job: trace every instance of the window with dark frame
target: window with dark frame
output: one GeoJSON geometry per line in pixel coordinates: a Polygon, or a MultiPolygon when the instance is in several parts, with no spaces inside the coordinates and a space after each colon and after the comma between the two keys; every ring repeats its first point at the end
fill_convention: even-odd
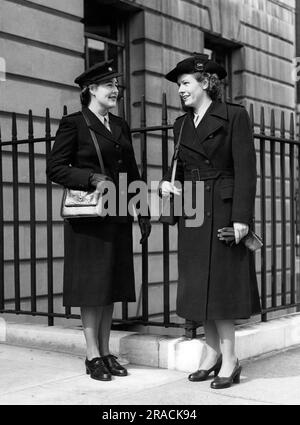
{"type": "Polygon", "coordinates": [[[208,55],[210,59],[216,62],[224,67],[228,73],[227,77],[223,81],[223,101],[233,102],[232,85],[232,53],[233,49],[239,48],[242,46],[233,42],[229,42],[217,37],[210,34],[205,34],[204,53],[208,55]]]}
{"type": "Polygon", "coordinates": [[[119,99],[120,97],[118,112],[119,115],[125,115],[126,119],[130,122],[130,98],[128,65],[129,61],[128,54],[128,45],[129,47],[127,24],[128,18],[128,14],[123,11],[116,11],[116,9],[97,1],[92,2],[85,0],[84,5],[85,47],[85,67],[87,68],[105,60],[113,60],[113,66],[124,75],[119,78],[119,99]]]}
{"type": "Polygon", "coordinates": [[[222,79],[223,91],[223,101],[232,101],[232,100],[231,79],[228,70],[228,58],[226,54],[221,55],[223,56],[218,55],[216,51],[205,48],[204,53],[208,55],[210,59],[216,62],[221,65],[226,69],[228,73],[227,77],[223,80],[222,79]]]}

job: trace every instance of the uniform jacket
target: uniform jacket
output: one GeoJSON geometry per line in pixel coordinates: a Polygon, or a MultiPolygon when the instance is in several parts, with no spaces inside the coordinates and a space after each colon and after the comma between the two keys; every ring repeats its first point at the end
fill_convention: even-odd
{"type": "MultiPolygon", "coordinates": [[[[94,145],[88,128],[81,112],[76,113],[63,117],[60,123],[52,150],[47,160],[47,174],[50,180],[56,183],[68,188],[86,191],[91,189],[89,182],[89,177],[91,173],[102,173],[94,145]]],[[[105,174],[112,178],[118,188],[119,173],[127,173],[127,178],[128,184],[136,180],[141,180],[134,154],[129,127],[125,121],[119,117],[109,113],[109,122],[112,133],[105,127],[92,111],[85,107],[85,109],[90,121],[90,127],[94,130],[100,147],[105,169],[105,174]]],[[[125,217],[119,217],[117,221],[122,221],[125,217]]],[[[132,220],[129,216],[126,220],[132,220]]]]}
{"type": "MultiPolygon", "coordinates": [[[[174,136],[177,141],[183,120],[186,115],[182,135],[176,177],[182,183],[189,181],[195,182],[199,180],[204,182],[204,223],[198,227],[186,227],[186,219],[183,215],[179,220],[178,245],[178,256],[179,278],[177,297],[177,313],[181,316],[194,321],[201,321],[211,319],[224,319],[247,318],[260,309],[253,254],[241,243],[231,248],[217,238],[217,230],[236,222],[246,223],[252,226],[256,187],[256,159],[252,129],[247,111],[241,106],[213,101],[196,129],[193,122],[193,113],[189,112],[184,116],[179,117],[174,124],[174,136]]],[[[171,169],[165,178],[170,179],[171,169]]]]}
{"type": "MultiPolygon", "coordinates": [[[[224,178],[220,188],[220,195],[223,199],[232,198],[231,222],[239,222],[252,225],[253,219],[256,188],[256,159],[251,125],[248,114],[243,106],[225,103],[213,102],[199,125],[196,129],[193,122],[193,114],[189,112],[183,130],[176,179],[180,181],[197,179],[197,173],[192,173],[193,168],[203,172],[203,179],[210,175],[221,174],[224,170],[233,177],[224,178]]],[[[183,117],[177,119],[174,126],[174,136],[177,141],[183,117]]]]}

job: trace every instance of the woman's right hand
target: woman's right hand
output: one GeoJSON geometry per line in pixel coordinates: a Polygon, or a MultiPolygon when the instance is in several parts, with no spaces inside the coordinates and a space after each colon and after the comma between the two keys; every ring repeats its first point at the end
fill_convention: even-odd
{"type": "Polygon", "coordinates": [[[176,195],[180,195],[182,191],[183,190],[179,189],[174,185],[171,182],[167,181],[163,181],[160,187],[162,196],[168,196],[172,193],[176,195]]]}
{"type": "Polygon", "coordinates": [[[112,181],[112,179],[106,175],[99,173],[92,173],[89,178],[90,184],[92,187],[97,188],[98,184],[98,183],[102,183],[104,181],[112,181]]]}

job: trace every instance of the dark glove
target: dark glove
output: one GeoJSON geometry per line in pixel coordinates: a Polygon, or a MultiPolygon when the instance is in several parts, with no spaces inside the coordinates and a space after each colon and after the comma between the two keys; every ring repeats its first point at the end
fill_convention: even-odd
{"type": "Polygon", "coordinates": [[[149,218],[145,217],[138,217],[138,221],[142,237],[140,241],[140,244],[142,244],[146,241],[149,236],[151,232],[151,223],[149,218]]]}
{"type": "Polygon", "coordinates": [[[235,235],[234,228],[232,227],[225,227],[223,228],[218,230],[218,237],[220,241],[224,242],[231,247],[234,245],[235,245],[235,235]]]}
{"type": "Polygon", "coordinates": [[[108,181],[106,180],[112,181],[112,179],[106,175],[98,173],[92,173],[89,177],[89,182],[92,187],[96,188],[99,182],[100,183],[104,181],[108,181]]]}

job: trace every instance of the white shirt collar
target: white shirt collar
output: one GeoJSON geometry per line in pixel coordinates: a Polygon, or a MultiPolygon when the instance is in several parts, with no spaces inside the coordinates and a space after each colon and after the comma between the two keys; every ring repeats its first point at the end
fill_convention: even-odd
{"type": "Polygon", "coordinates": [[[109,117],[108,113],[105,115],[99,115],[99,117],[102,123],[104,124],[104,119],[106,119],[109,124],[109,117]]]}

